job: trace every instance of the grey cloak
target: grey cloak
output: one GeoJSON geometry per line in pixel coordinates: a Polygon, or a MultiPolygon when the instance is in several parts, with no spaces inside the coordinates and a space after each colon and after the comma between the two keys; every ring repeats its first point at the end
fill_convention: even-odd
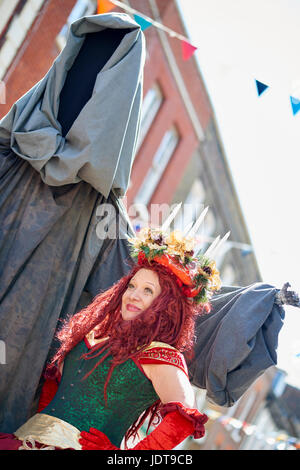
{"type": "Polygon", "coordinates": [[[59,319],[76,312],[102,290],[110,286],[127,272],[130,267],[123,261],[130,256],[125,240],[118,233],[130,230],[127,214],[120,199],[126,192],[139,132],[143,84],[143,70],[145,58],[145,39],[139,25],[127,15],[114,13],[81,18],[71,25],[66,45],[43,79],[18,100],[0,122],[0,339],[5,345],[5,364],[0,364],[0,430],[12,432],[29,417],[45,362],[54,347],[53,338],[59,319]],[[99,225],[104,221],[110,229],[109,236],[99,238],[99,225]],[[101,211],[105,204],[113,206],[117,215],[101,211]]]}
{"type": "MultiPolygon", "coordinates": [[[[41,376],[45,363],[55,348],[54,334],[60,320],[77,311],[91,301],[94,296],[114,283],[129,270],[129,251],[123,233],[133,234],[125,209],[120,199],[126,192],[136,147],[140,124],[145,46],[144,37],[139,25],[126,14],[112,13],[81,18],[71,25],[66,45],[44,78],[15,103],[0,123],[0,337],[6,347],[6,362],[0,365],[0,432],[12,432],[26,421],[35,411],[41,385],[41,376]],[[96,228],[104,218],[111,233],[100,239],[96,228]],[[116,216],[112,213],[106,216],[98,211],[107,203],[114,207],[116,216]]],[[[274,302],[277,289],[266,284],[258,283],[247,287],[225,287],[214,297],[212,313],[199,319],[197,326],[197,341],[194,360],[189,366],[192,384],[207,389],[208,395],[215,403],[230,407],[266,368],[276,363],[277,336],[283,322],[284,310],[274,302]]]]}

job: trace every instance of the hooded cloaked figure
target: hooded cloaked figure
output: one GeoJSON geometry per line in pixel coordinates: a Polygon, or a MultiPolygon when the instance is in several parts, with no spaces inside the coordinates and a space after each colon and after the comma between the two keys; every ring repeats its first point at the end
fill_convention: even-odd
{"type": "Polygon", "coordinates": [[[75,312],[85,305],[101,290],[107,288],[125,274],[130,267],[123,261],[129,257],[128,247],[120,234],[131,229],[127,224],[127,215],[120,199],[127,189],[139,131],[143,85],[143,70],[145,58],[145,40],[139,25],[127,15],[116,13],[81,18],[71,25],[66,45],[43,79],[18,100],[0,122],[0,310],[0,338],[5,344],[5,365],[1,365],[0,396],[0,429],[13,430],[28,418],[46,359],[56,345],[52,343],[58,321],[75,312]],[[103,229],[106,224],[109,236],[103,236],[103,229]]]}
{"type": "MultiPolygon", "coordinates": [[[[145,40],[139,25],[126,14],[111,13],[80,18],[71,25],[66,45],[44,78],[16,102],[0,123],[0,336],[5,345],[5,364],[1,365],[0,396],[0,432],[13,432],[35,412],[42,382],[41,377],[45,364],[56,347],[54,334],[62,319],[76,312],[129,271],[130,256],[125,234],[134,235],[125,209],[120,199],[127,190],[139,132],[143,89],[143,70],[145,59],[145,40]]],[[[266,368],[276,364],[277,339],[284,317],[284,308],[275,302],[278,289],[267,284],[257,283],[247,287],[223,287],[212,300],[212,313],[198,320],[195,356],[189,370],[193,384],[207,390],[208,397],[220,405],[231,406],[266,368]]]]}

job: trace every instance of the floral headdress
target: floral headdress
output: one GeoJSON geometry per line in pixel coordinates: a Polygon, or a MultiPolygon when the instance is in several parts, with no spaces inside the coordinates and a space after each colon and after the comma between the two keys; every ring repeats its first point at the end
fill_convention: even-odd
{"type": "Polygon", "coordinates": [[[182,205],[180,203],[171,214],[161,228],[145,227],[140,230],[135,238],[129,238],[128,240],[131,245],[131,255],[136,258],[140,264],[146,259],[149,263],[154,262],[161,264],[170,272],[175,274],[177,282],[185,296],[190,298],[197,303],[204,303],[208,302],[214,292],[220,289],[221,285],[219,271],[217,270],[215,261],[211,258],[212,254],[216,252],[229,236],[230,232],[225,235],[221,241],[218,236],[204,254],[200,250],[196,253],[194,249],[197,243],[195,235],[207,212],[208,207],[203,211],[193,227],[188,230],[182,231],[176,230],[168,234],[166,230],[182,205]]]}

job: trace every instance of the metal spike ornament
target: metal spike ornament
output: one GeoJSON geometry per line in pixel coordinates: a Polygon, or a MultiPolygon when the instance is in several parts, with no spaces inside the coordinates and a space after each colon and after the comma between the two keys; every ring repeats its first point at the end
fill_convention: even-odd
{"type": "Polygon", "coordinates": [[[199,217],[196,221],[192,228],[190,229],[186,235],[186,237],[191,237],[195,236],[207,213],[209,208],[209,206],[207,206],[202,212],[199,217]]]}
{"type": "Polygon", "coordinates": [[[190,230],[194,224],[194,221],[190,222],[189,222],[187,226],[184,229],[182,233],[185,237],[190,230]]]}
{"type": "Polygon", "coordinates": [[[215,240],[209,248],[206,253],[199,252],[195,253],[194,249],[197,244],[196,235],[208,211],[207,206],[190,229],[190,226],[182,231],[176,229],[168,235],[167,230],[181,208],[181,202],[174,209],[163,224],[161,228],[147,227],[143,228],[138,232],[136,237],[127,239],[131,246],[131,254],[137,261],[140,265],[147,266],[146,264],[157,263],[163,266],[173,275],[175,275],[175,279],[183,294],[193,302],[200,304],[204,304],[208,303],[214,292],[220,289],[221,285],[220,277],[214,260],[209,256],[223,244],[229,236],[229,231],[220,241],[220,236],[215,240]]]}
{"type": "Polygon", "coordinates": [[[161,228],[161,232],[162,230],[163,232],[167,230],[171,224],[171,223],[176,216],[180,209],[182,205],[182,201],[181,203],[177,204],[175,208],[173,209],[171,213],[163,224],[161,228]]]}
{"type": "Polygon", "coordinates": [[[229,237],[231,232],[229,230],[220,241],[220,236],[217,237],[209,247],[206,251],[205,254],[207,256],[215,257],[217,252],[219,251],[222,245],[226,242],[229,237]]]}
{"type": "Polygon", "coordinates": [[[220,239],[220,234],[213,242],[206,251],[205,254],[207,256],[213,251],[218,244],[220,239]]]}

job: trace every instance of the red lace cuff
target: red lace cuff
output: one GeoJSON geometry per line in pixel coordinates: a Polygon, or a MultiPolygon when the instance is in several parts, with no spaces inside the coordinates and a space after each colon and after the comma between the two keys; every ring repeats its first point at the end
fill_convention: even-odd
{"type": "Polygon", "coordinates": [[[196,439],[203,437],[205,433],[205,429],[204,425],[208,420],[207,415],[198,411],[197,409],[193,409],[185,407],[182,403],[178,402],[171,402],[164,405],[163,406],[160,411],[162,418],[164,418],[169,412],[177,411],[184,417],[193,424],[194,430],[193,437],[196,439]]]}

